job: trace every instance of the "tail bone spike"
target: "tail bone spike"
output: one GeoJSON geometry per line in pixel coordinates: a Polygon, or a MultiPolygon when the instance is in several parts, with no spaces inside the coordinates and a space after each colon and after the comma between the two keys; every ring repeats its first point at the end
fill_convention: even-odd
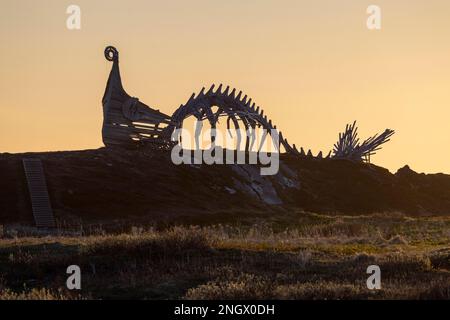
{"type": "Polygon", "coordinates": [[[215,86],[213,83],[207,93],[208,94],[214,93],[213,92],[213,90],[215,86]]]}
{"type": "Polygon", "coordinates": [[[188,105],[193,99],[194,101],[195,95],[195,94],[194,92],[188,100],[186,104],[184,105],[188,105]]]}
{"type": "Polygon", "coordinates": [[[301,156],[306,156],[306,154],[302,146],[300,152],[301,156]]]}
{"type": "Polygon", "coordinates": [[[234,99],[235,98],[235,94],[236,90],[234,87],[233,89],[229,96],[234,99]]]}

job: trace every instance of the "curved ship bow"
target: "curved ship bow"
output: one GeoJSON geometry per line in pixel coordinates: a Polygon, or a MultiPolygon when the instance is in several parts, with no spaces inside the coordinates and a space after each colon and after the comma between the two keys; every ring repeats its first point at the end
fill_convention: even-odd
{"type": "Polygon", "coordinates": [[[145,144],[159,148],[164,147],[168,142],[161,135],[162,130],[171,123],[170,116],[152,108],[143,103],[137,98],[127,94],[122,85],[119,67],[119,52],[113,47],[110,46],[105,49],[105,58],[113,64],[102,101],[103,107],[103,116],[102,138],[106,147],[119,147],[132,148],[145,144]]]}

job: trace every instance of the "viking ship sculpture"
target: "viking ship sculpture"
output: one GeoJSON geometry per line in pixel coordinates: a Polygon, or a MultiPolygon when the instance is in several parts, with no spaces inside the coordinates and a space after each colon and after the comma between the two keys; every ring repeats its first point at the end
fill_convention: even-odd
{"type": "Polygon", "coordinates": [[[170,116],[166,115],[158,110],[153,109],[143,103],[137,98],[129,96],[123,88],[119,68],[119,52],[113,47],[110,46],[105,49],[105,55],[106,59],[113,62],[113,64],[102,101],[104,118],[103,119],[102,135],[103,141],[106,147],[112,147],[117,146],[130,148],[150,144],[157,147],[163,147],[168,144],[161,136],[163,128],[172,123],[170,116]]]}
{"type": "MultiPolygon", "coordinates": [[[[208,91],[204,87],[197,96],[195,93],[170,116],[148,106],[135,97],[128,95],[122,85],[119,67],[119,54],[116,48],[109,46],[104,50],[105,58],[113,64],[102,101],[104,117],[102,131],[103,142],[107,148],[118,147],[128,148],[147,147],[162,149],[168,149],[175,144],[180,142],[181,136],[174,140],[171,134],[177,129],[182,128],[185,119],[192,116],[197,119],[195,131],[196,147],[200,147],[198,139],[204,119],[208,121],[212,129],[216,128],[219,118],[225,118],[229,130],[233,124],[237,137],[237,150],[243,141],[239,129],[243,129],[251,134],[245,136],[245,151],[253,150],[256,139],[256,128],[262,128],[264,133],[257,149],[261,149],[267,135],[275,131],[278,135],[279,140],[278,151],[282,145],[287,153],[299,157],[322,158],[324,153],[320,152],[315,157],[309,149],[306,153],[303,148],[297,149],[295,143],[291,146],[268,117],[264,115],[264,111],[245,95],[235,89],[225,88],[220,84],[216,90],[214,84],[208,91]]],[[[370,156],[393,135],[394,131],[388,129],[380,135],[376,135],[366,140],[362,144],[358,144],[357,131],[355,124],[346,126],[346,131],[339,136],[339,140],[335,145],[333,152],[329,152],[326,158],[336,158],[360,161],[370,161],[370,156]]],[[[213,135],[210,140],[214,141],[213,135]]]]}

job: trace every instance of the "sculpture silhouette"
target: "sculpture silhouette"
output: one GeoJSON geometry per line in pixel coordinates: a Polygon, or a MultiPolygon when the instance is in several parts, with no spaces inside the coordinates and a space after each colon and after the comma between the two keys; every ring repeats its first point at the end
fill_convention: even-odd
{"type": "MultiPolygon", "coordinates": [[[[203,88],[198,95],[193,94],[187,102],[179,107],[171,116],[165,114],[142,103],[138,98],[129,96],[123,88],[119,68],[119,54],[116,48],[109,46],[104,50],[105,58],[113,64],[102,101],[104,114],[102,132],[103,141],[106,147],[115,147],[134,148],[142,146],[160,149],[168,149],[180,141],[173,141],[172,134],[175,130],[183,127],[183,123],[186,118],[193,116],[198,120],[196,131],[196,143],[199,148],[198,134],[200,134],[202,122],[207,119],[212,129],[216,128],[219,117],[225,117],[227,121],[227,128],[231,129],[231,123],[236,130],[237,138],[237,149],[239,149],[242,141],[239,122],[250,135],[246,135],[245,151],[251,150],[256,140],[255,128],[263,128],[265,133],[258,148],[259,151],[265,141],[267,133],[270,134],[275,129],[279,137],[279,144],[283,146],[286,152],[295,156],[315,158],[322,158],[324,153],[320,152],[314,157],[311,151],[305,152],[303,148],[297,149],[295,143],[291,146],[283,136],[267,117],[262,109],[246,96],[242,97],[242,92],[235,89],[230,90],[228,85],[224,90],[221,83],[215,91],[215,84],[207,91],[203,88]]],[[[370,157],[394,134],[393,130],[387,129],[381,134],[373,136],[360,144],[357,135],[357,129],[354,122],[353,125],[347,125],[345,132],[339,135],[339,140],[334,146],[333,153],[329,152],[326,158],[337,158],[358,161],[370,161],[370,157]]],[[[215,140],[212,135],[211,140],[215,140]]]]}

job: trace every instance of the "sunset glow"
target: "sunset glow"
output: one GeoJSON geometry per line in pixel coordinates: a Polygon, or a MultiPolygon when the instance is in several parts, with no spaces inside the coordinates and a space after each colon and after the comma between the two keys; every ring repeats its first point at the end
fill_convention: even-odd
{"type": "Polygon", "coordinates": [[[350,0],[286,1],[261,0],[243,1],[133,1],[133,7],[114,0],[76,0],[82,11],[82,30],[67,30],[66,25],[66,8],[73,2],[48,0],[37,1],[3,0],[0,5],[0,91],[0,152],[16,152],[97,148],[102,146],[101,136],[102,112],[101,100],[111,66],[103,57],[105,45],[114,45],[120,52],[122,78],[126,91],[147,104],[169,115],[193,93],[214,83],[228,85],[243,91],[262,107],[291,143],[317,151],[328,152],[347,123],[357,120],[363,138],[390,128],[396,130],[396,134],[379,155],[374,156],[373,162],[394,171],[406,164],[418,172],[450,172],[450,42],[450,2],[444,0],[416,1],[376,1],[382,10],[382,30],[368,30],[366,26],[366,9],[373,1],[350,0]]]}

